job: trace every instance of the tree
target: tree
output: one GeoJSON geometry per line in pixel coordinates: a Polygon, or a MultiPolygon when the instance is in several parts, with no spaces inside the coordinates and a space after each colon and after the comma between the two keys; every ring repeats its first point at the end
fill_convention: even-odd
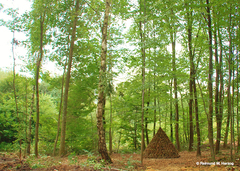
{"type": "MultiPolygon", "coordinates": [[[[145,20],[144,18],[143,24],[143,30],[142,27],[142,22],[140,19],[139,26],[141,42],[141,47],[142,65],[142,102],[141,109],[142,113],[141,120],[141,125],[142,129],[141,136],[141,164],[143,164],[143,152],[145,147],[144,138],[144,105],[145,87],[145,29],[145,20]]],[[[141,0],[140,0],[140,13],[142,16],[142,9],[143,11],[143,15],[145,18],[146,14],[146,4],[145,0],[143,0],[143,5],[141,0]]]]}
{"type": "Polygon", "coordinates": [[[97,127],[99,139],[98,144],[98,150],[102,157],[102,159],[106,161],[107,162],[112,163],[112,161],[107,151],[106,145],[104,128],[103,121],[105,104],[105,100],[106,94],[105,96],[106,82],[106,65],[107,45],[107,32],[110,9],[110,0],[106,0],[105,3],[105,9],[103,25],[102,30],[102,38],[101,57],[101,64],[99,72],[99,76],[98,95],[97,116],[97,127]]]}
{"type": "Polygon", "coordinates": [[[69,85],[71,74],[72,60],[74,49],[74,45],[76,33],[76,29],[78,17],[79,7],[79,0],[76,0],[75,8],[74,19],[73,21],[71,38],[70,49],[68,61],[68,66],[66,78],[65,82],[65,86],[64,97],[62,121],[61,130],[61,137],[60,148],[59,155],[61,155],[61,156],[65,154],[65,145],[66,127],[66,122],[68,99],[69,85]]]}

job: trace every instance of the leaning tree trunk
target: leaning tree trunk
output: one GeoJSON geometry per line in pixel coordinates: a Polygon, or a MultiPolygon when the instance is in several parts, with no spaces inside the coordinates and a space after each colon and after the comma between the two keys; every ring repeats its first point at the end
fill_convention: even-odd
{"type": "Polygon", "coordinates": [[[79,0],[77,0],[76,2],[75,9],[76,7],[75,15],[72,28],[72,32],[70,45],[70,49],[68,63],[68,67],[65,84],[64,100],[63,109],[62,122],[61,129],[61,133],[60,148],[59,155],[61,156],[65,154],[65,144],[66,126],[67,109],[68,97],[69,83],[70,81],[71,73],[72,59],[73,55],[74,45],[76,34],[76,27],[78,18],[79,4],[79,0]]]}
{"type": "Polygon", "coordinates": [[[110,0],[106,0],[105,8],[104,21],[102,31],[102,43],[101,60],[101,64],[99,74],[98,98],[97,113],[97,129],[99,138],[99,142],[98,146],[99,146],[98,150],[102,157],[102,159],[109,163],[112,163],[112,161],[108,153],[106,145],[105,137],[105,133],[104,129],[103,120],[105,104],[105,92],[106,84],[105,86],[106,78],[106,64],[107,44],[107,33],[108,21],[110,10],[110,0]]]}

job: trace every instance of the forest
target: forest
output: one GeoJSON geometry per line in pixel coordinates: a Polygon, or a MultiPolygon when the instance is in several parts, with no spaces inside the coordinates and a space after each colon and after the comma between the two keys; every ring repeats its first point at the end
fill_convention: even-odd
{"type": "MultiPolygon", "coordinates": [[[[68,159],[67,168],[73,163],[76,170],[87,169],[100,170],[123,169],[118,165],[122,164],[125,170],[147,170],[160,169],[161,159],[158,160],[160,164],[155,166],[153,161],[144,157],[146,149],[153,139],[159,135],[167,135],[163,141],[167,144],[173,144],[172,149],[177,150],[179,159],[172,159],[171,155],[166,157],[172,160],[185,160],[184,155],[194,159],[194,164],[186,164],[176,167],[197,167],[195,163],[202,162],[233,162],[235,167],[240,168],[239,153],[240,148],[239,81],[240,19],[240,0],[150,0],[31,0],[31,9],[20,14],[18,9],[5,7],[4,3],[0,3],[0,12],[9,18],[0,17],[0,26],[8,28],[12,34],[11,51],[12,69],[0,69],[0,170],[9,169],[10,166],[20,170],[26,167],[38,170],[49,167],[55,169],[64,170],[62,163],[68,159]],[[60,73],[54,74],[42,68],[46,64],[52,62],[60,73]],[[12,165],[5,162],[4,158],[12,158],[14,155],[19,161],[12,165]],[[16,52],[20,47],[26,49],[26,55],[18,56],[16,52]],[[17,33],[25,33],[25,40],[18,40],[17,33]],[[82,156],[86,161],[85,165],[79,164],[82,156]],[[18,71],[16,61],[21,61],[21,67],[18,71]],[[45,163],[50,160],[52,165],[45,163]],[[122,159],[115,159],[116,155],[122,159]]],[[[155,153],[161,153],[156,146],[155,153]]],[[[155,142],[160,146],[164,142],[155,142]]],[[[223,169],[222,165],[215,169],[223,169]]]]}

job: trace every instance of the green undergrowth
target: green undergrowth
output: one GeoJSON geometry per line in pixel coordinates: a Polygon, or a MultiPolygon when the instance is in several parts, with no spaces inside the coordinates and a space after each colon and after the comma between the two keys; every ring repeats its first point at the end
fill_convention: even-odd
{"type": "Polygon", "coordinates": [[[87,156],[87,161],[80,164],[80,166],[87,168],[89,168],[89,167],[94,169],[95,170],[102,170],[107,167],[110,169],[111,169],[111,166],[107,166],[104,160],[99,160],[97,156],[93,153],[86,150],[84,151],[86,152],[88,157],[87,156]]]}
{"type": "Polygon", "coordinates": [[[32,155],[31,155],[27,157],[26,162],[32,169],[43,168],[47,168],[53,166],[61,165],[62,161],[61,158],[56,157],[44,156],[46,155],[42,156],[38,157],[40,158],[36,158],[34,154],[32,155]]]}

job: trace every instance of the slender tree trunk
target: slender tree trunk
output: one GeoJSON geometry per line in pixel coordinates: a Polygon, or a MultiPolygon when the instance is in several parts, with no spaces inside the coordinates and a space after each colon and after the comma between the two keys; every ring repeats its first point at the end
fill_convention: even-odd
{"type": "Polygon", "coordinates": [[[208,82],[209,99],[208,124],[208,135],[210,147],[211,155],[212,159],[215,160],[214,146],[213,141],[213,91],[212,84],[213,66],[213,62],[212,56],[213,58],[212,45],[212,25],[211,20],[210,5],[209,0],[206,0],[206,2],[207,8],[206,6],[207,14],[207,19],[209,42],[209,65],[208,82]]]}
{"type": "Polygon", "coordinates": [[[192,12],[188,12],[187,14],[188,26],[188,47],[189,51],[190,65],[190,72],[189,89],[189,113],[190,129],[189,146],[189,151],[192,151],[193,149],[193,116],[193,89],[194,71],[194,67],[193,58],[194,60],[192,45],[192,12]]]}
{"type": "Polygon", "coordinates": [[[15,110],[19,125],[18,132],[20,148],[19,149],[19,158],[21,162],[22,156],[21,158],[22,153],[21,148],[21,141],[22,141],[20,137],[20,129],[21,131],[20,124],[20,119],[19,114],[18,103],[16,89],[16,73],[15,69],[16,63],[15,65],[16,60],[14,52],[14,45],[17,43],[15,39],[15,31],[11,32],[13,33],[12,45],[12,49],[13,65],[13,88],[14,94],[15,106],[15,110]]]}
{"type": "Polygon", "coordinates": [[[215,116],[217,117],[217,135],[216,150],[216,154],[219,153],[220,149],[221,132],[222,126],[223,109],[223,96],[224,98],[223,93],[224,89],[223,76],[223,58],[222,54],[223,55],[222,51],[223,51],[222,45],[222,41],[221,34],[219,28],[218,29],[218,36],[220,49],[219,60],[219,73],[220,81],[219,98],[219,115],[215,116]]]}
{"type": "Polygon", "coordinates": [[[110,0],[106,0],[105,12],[104,17],[104,21],[102,31],[102,42],[101,61],[99,80],[98,95],[97,115],[97,127],[99,139],[99,152],[101,155],[103,160],[104,160],[109,163],[112,163],[112,161],[107,151],[105,139],[105,134],[103,122],[104,113],[105,103],[105,93],[106,84],[105,86],[106,76],[106,64],[107,44],[107,33],[108,21],[110,10],[110,0]]]}
{"type": "Polygon", "coordinates": [[[155,96],[156,90],[156,82],[155,84],[156,78],[155,67],[156,67],[154,63],[154,86],[153,84],[154,88],[154,111],[153,126],[153,138],[155,136],[156,126],[156,111],[157,107],[156,100],[156,94],[155,96]]]}
{"type": "MultiPolygon", "coordinates": [[[[154,97],[154,114],[153,123],[154,121],[153,126],[153,137],[155,136],[156,132],[156,125],[157,117],[156,119],[157,111],[157,105],[156,90],[156,63],[155,59],[157,58],[156,51],[156,47],[154,47],[154,70],[153,68],[154,76],[153,81],[154,97]]],[[[156,34],[154,30],[154,41],[156,41],[156,34]]]]}
{"type": "Polygon", "coordinates": [[[199,120],[198,105],[197,91],[196,86],[196,81],[195,79],[196,75],[196,71],[195,69],[194,76],[193,84],[194,92],[195,108],[196,122],[197,138],[197,156],[201,156],[201,140],[200,129],[199,120]]]}
{"type": "MultiPolygon", "coordinates": [[[[187,142],[188,141],[187,136],[186,128],[185,123],[185,114],[184,109],[183,100],[181,92],[180,91],[181,103],[183,113],[182,118],[183,116],[183,138],[185,135],[185,141],[187,142]]],[[[184,141],[184,138],[183,139],[184,141]]]]}
{"type": "Polygon", "coordinates": [[[68,63],[68,68],[65,83],[65,88],[63,104],[63,113],[62,118],[61,133],[60,148],[59,155],[62,156],[65,154],[65,141],[66,129],[67,111],[68,97],[69,85],[71,74],[72,59],[73,55],[74,45],[76,34],[76,27],[78,18],[79,4],[79,0],[76,0],[75,10],[75,16],[73,22],[71,38],[70,47],[68,63]]]}
{"type": "Polygon", "coordinates": [[[173,141],[173,127],[172,123],[173,119],[172,120],[173,116],[173,104],[172,100],[173,102],[172,93],[173,95],[172,90],[172,80],[170,80],[170,139],[172,143],[173,141]]]}
{"type": "MultiPolygon", "coordinates": [[[[218,50],[217,33],[217,29],[215,25],[214,35],[215,49],[215,58],[216,72],[215,83],[216,81],[215,96],[215,110],[217,125],[217,136],[215,150],[215,154],[218,154],[220,149],[221,131],[222,117],[220,111],[220,92],[219,87],[220,69],[220,65],[218,61],[218,50]]],[[[221,49],[221,44],[220,47],[221,49]]]]}
{"type": "MultiPolygon", "coordinates": [[[[141,46],[142,58],[142,108],[141,125],[142,129],[141,134],[141,163],[143,166],[143,152],[145,148],[144,137],[144,103],[145,87],[145,20],[144,18],[143,27],[144,27],[142,30],[142,21],[140,21],[140,33],[142,48],[141,46]]],[[[146,4],[145,0],[143,0],[144,12],[143,12],[144,14],[142,15],[146,16],[146,4]]],[[[142,4],[141,0],[140,1],[140,13],[142,13],[142,4]]]]}
{"type": "Polygon", "coordinates": [[[234,128],[234,95],[235,95],[234,91],[234,87],[235,73],[234,75],[235,71],[234,64],[234,59],[232,60],[233,62],[233,72],[232,70],[233,75],[232,82],[233,82],[232,87],[232,100],[231,105],[232,105],[231,109],[232,107],[231,118],[230,126],[231,132],[231,143],[230,150],[231,150],[230,152],[231,156],[231,160],[232,162],[234,158],[233,153],[233,151],[235,155],[236,154],[235,147],[235,143],[234,128]]]}
{"type": "MultiPolygon", "coordinates": [[[[239,83],[237,80],[237,96],[236,94],[237,98],[237,112],[236,110],[237,114],[236,112],[237,116],[237,133],[238,137],[237,135],[238,140],[237,149],[237,153],[239,153],[240,145],[240,130],[239,121],[240,123],[239,119],[240,121],[239,116],[239,83]]],[[[237,54],[237,74],[236,79],[239,80],[239,57],[237,54]]]]}
{"type": "Polygon", "coordinates": [[[162,120],[161,111],[161,110],[159,98],[158,99],[158,105],[159,119],[159,127],[161,127],[161,122],[162,124],[161,118],[162,120]]]}
{"type": "MultiPolygon", "coordinates": [[[[231,28],[231,13],[230,16],[230,23],[228,33],[229,31],[229,49],[228,66],[228,77],[229,75],[228,80],[227,96],[228,98],[228,113],[226,129],[224,139],[224,143],[223,147],[226,148],[227,146],[227,142],[228,136],[229,126],[232,116],[232,112],[231,95],[231,81],[232,71],[231,67],[232,63],[232,44],[231,31],[230,26],[231,28]]],[[[232,150],[231,148],[231,152],[232,154],[232,150]]],[[[232,145],[231,143],[230,145],[232,145]]]]}
{"type": "MultiPolygon", "coordinates": [[[[25,140],[26,144],[28,141],[28,124],[27,126],[28,120],[28,81],[26,77],[26,88],[25,103],[26,103],[25,106],[25,120],[26,118],[25,123],[25,132],[26,134],[25,137],[26,135],[25,140]]],[[[24,154],[26,157],[27,153],[27,146],[25,146],[25,154],[24,154]]]]}
{"type": "Polygon", "coordinates": [[[112,154],[112,98],[110,93],[109,97],[110,95],[110,120],[109,135],[109,153],[112,154]]]}
{"type": "Polygon", "coordinates": [[[43,30],[44,20],[44,16],[41,15],[40,20],[40,54],[38,56],[37,63],[36,80],[36,113],[37,113],[36,117],[35,134],[35,156],[38,157],[38,145],[39,137],[38,139],[39,129],[39,116],[40,114],[39,107],[40,109],[39,104],[39,75],[41,66],[41,62],[43,57],[43,30]]]}
{"type": "Polygon", "coordinates": [[[137,127],[138,119],[137,112],[138,114],[137,110],[137,106],[136,105],[136,109],[134,121],[134,147],[136,152],[137,148],[137,127]]]}
{"type": "Polygon", "coordinates": [[[34,85],[33,87],[33,91],[31,101],[31,106],[29,115],[29,119],[27,120],[29,120],[28,129],[27,144],[27,154],[30,155],[31,143],[31,133],[32,121],[32,117],[34,102],[35,87],[34,85]]]}
{"type": "MultiPolygon", "coordinates": [[[[233,136],[233,126],[232,128],[233,122],[232,124],[233,112],[232,103],[233,103],[231,99],[231,79],[232,73],[235,71],[231,71],[233,70],[231,69],[235,67],[232,67],[233,63],[232,58],[232,53],[233,55],[232,50],[232,31],[231,26],[232,28],[231,16],[231,12],[229,15],[229,22],[230,20],[228,32],[229,32],[229,56],[228,60],[229,72],[228,87],[228,91],[227,89],[228,93],[227,92],[228,96],[228,113],[230,121],[230,136],[231,134],[230,143],[230,154],[231,162],[233,159],[232,148],[233,138],[232,140],[233,136]]],[[[226,143],[227,141],[227,135],[226,137],[226,143]]],[[[231,10],[231,5],[230,7],[230,12],[231,10]]]]}
{"type": "Polygon", "coordinates": [[[149,143],[148,129],[148,119],[149,118],[145,117],[145,127],[146,139],[147,147],[149,143]]]}
{"type": "Polygon", "coordinates": [[[57,131],[55,142],[54,144],[53,155],[54,157],[56,154],[56,148],[58,140],[60,129],[61,118],[62,108],[63,94],[64,86],[65,72],[67,64],[67,58],[66,61],[64,65],[64,68],[62,78],[62,83],[61,92],[61,96],[59,106],[58,122],[57,131]]]}
{"type": "Polygon", "coordinates": [[[172,50],[173,64],[172,62],[173,67],[173,71],[174,77],[173,76],[174,86],[174,98],[175,114],[175,132],[176,146],[178,151],[180,151],[179,132],[179,114],[178,101],[178,97],[177,92],[178,94],[177,85],[177,78],[176,73],[177,73],[176,69],[177,71],[176,62],[176,44],[175,46],[176,40],[176,33],[175,29],[173,34],[172,32],[172,50]]]}
{"type": "Polygon", "coordinates": [[[122,133],[120,130],[119,135],[120,133],[118,142],[117,153],[118,153],[121,141],[121,137],[122,133]]]}

